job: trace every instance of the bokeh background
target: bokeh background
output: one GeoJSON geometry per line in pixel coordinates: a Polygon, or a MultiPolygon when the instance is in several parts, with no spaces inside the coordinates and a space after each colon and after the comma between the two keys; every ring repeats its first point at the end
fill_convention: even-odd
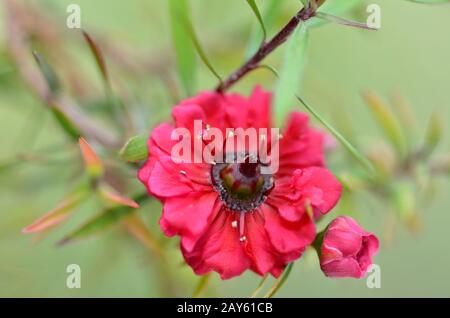
{"type": "MultiPolygon", "coordinates": [[[[3,0],[0,10],[0,296],[49,297],[147,297],[192,295],[199,279],[182,263],[176,239],[164,240],[157,227],[161,207],[156,203],[146,204],[138,213],[155,235],[164,242],[163,247],[170,257],[170,266],[163,271],[154,256],[118,224],[88,239],[63,246],[56,246],[56,242],[66,233],[102,209],[97,199],[89,200],[78,208],[71,219],[38,242],[20,232],[22,228],[53,207],[74,184],[82,169],[77,143],[69,140],[44,105],[22,80],[7,50],[8,31],[3,0]],[[66,265],[79,264],[82,270],[82,289],[66,288],[66,265]]],[[[450,6],[427,6],[400,0],[376,0],[364,2],[380,4],[382,11],[382,29],[374,32],[328,24],[311,31],[307,52],[308,58],[300,92],[325,116],[342,127],[351,127],[350,139],[357,135],[360,149],[368,151],[384,138],[361,96],[361,92],[370,89],[386,99],[399,93],[411,104],[417,123],[417,142],[421,140],[430,114],[436,110],[444,122],[445,131],[436,153],[450,152],[449,130],[446,123],[450,121],[450,42],[448,38],[450,27],[450,6]]],[[[58,55],[58,49],[52,50],[53,43],[32,42],[31,47],[45,52],[48,63],[58,63],[57,72],[72,69],[82,74],[82,80],[64,83],[64,89],[80,102],[93,118],[101,117],[104,110],[102,82],[95,64],[79,30],[68,30],[65,24],[67,6],[72,3],[80,4],[82,26],[103,45],[120,48],[121,51],[106,50],[105,54],[112,76],[126,94],[136,118],[138,133],[149,132],[152,126],[168,117],[173,98],[163,77],[174,78],[174,61],[167,5],[165,0],[76,0],[36,0],[18,2],[35,9],[55,23],[49,31],[59,33],[66,56],[58,55]],[[120,59],[129,69],[115,67],[120,59]],[[72,83],[80,84],[76,90],[72,83]]],[[[292,275],[277,296],[292,297],[450,297],[450,249],[447,235],[450,222],[450,186],[448,178],[435,178],[436,196],[421,202],[418,208],[421,226],[414,231],[398,220],[393,227],[391,213],[383,203],[362,194],[354,207],[359,211],[341,211],[356,215],[361,224],[382,238],[381,250],[374,261],[381,266],[381,289],[368,289],[365,280],[328,279],[321,273],[314,253],[308,253],[295,264],[292,275]]],[[[258,24],[244,0],[190,0],[194,27],[213,64],[222,75],[228,74],[242,62],[251,30],[258,24]]],[[[203,296],[248,297],[261,279],[255,274],[248,273],[226,282],[214,275],[203,296]]],[[[267,71],[255,71],[235,87],[236,91],[248,93],[257,82],[267,89],[275,88],[275,78],[267,71]]],[[[269,33],[273,33],[295,13],[300,3],[295,0],[283,0],[282,9],[269,33]]],[[[199,61],[198,66],[199,90],[212,89],[217,81],[199,61]]],[[[349,18],[365,21],[365,4],[344,15],[349,18]]],[[[128,177],[126,192],[141,189],[131,170],[124,172],[128,177]]],[[[276,67],[282,64],[283,47],[267,60],[276,67]]],[[[261,0],[259,4],[263,9],[268,2],[261,0]]]]}

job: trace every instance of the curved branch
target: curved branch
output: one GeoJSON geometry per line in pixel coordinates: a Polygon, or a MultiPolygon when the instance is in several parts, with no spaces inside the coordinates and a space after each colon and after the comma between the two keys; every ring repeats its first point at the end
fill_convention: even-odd
{"type": "Polygon", "coordinates": [[[272,39],[266,42],[263,42],[255,54],[246,62],[215,88],[217,92],[223,92],[227,90],[247,74],[251,71],[259,67],[261,61],[286,41],[300,23],[308,20],[315,16],[318,8],[327,0],[313,0],[310,5],[307,5],[300,10],[272,39]]]}

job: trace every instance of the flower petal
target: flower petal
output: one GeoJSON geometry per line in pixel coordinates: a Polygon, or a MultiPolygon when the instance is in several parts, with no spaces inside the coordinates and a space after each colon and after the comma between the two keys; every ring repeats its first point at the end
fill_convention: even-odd
{"type": "Polygon", "coordinates": [[[335,261],[325,264],[321,264],[321,268],[325,275],[329,277],[348,277],[361,278],[364,274],[356,260],[352,258],[345,258],[339,261],[335,261]]]}
{"type": "Polygon", "coordinates": [[[373,235],[371,235],[363,237],[362,242],[362,247],[358,254],[356,258],[363,272],[366,272],[371,264],[372,264],[372,256],[376,254],[378,251],[379,246],[379,242],[377,238],[373,235]]]}
{"type": "Polygon", "coordinates": [[[215,271],[219,273],[222,279],[228,279],[240,275],[251,266],[251,261],[245,252],[239,236],[239,230],[232,227],[231,224],[234,220],[234,214],[223,210],[218,212],[216,219],[212,223],[209,228],[196,244],[192,252],[187,251],[182,245],[182,252],[187,263],[192,267],[196,274],[201,275],[205,274],[211,271],[215,271]]]}
{"type": "Polygon", "coordinates": [[[313,242],[316,233],[315,226],[310,217],[306,213],[298,222],[290,222],[280,217],[279,213],[273,208],[267,205],[262,205],[265,219],[265,228],[271,242],[277,251],[284,254],[295,252],[301,254],[307,246],[313,242]]]}
{"type": "Polygon", "coordinates": [[[330,211],[337,203],[341,196],[342,190],[342,186],[329,170],[319,167],[312,167],[294,171],[294,177],[295,187],[302,192],[303,200],[307,200],[312,207],[317,208],[320,212],[324,214],[330,211]]]}
{"type": "Polygon", "coordinates": [[[264,275],[269,272],[273,271],[279,257],[278,253],[270,242],[264,226],[264,218],[258,211],[245,216],[246,236],[245,249],[248,255],[252,260],[252,270],[261,275],[264,275]]]}
{"type": "Polygon", "coordinates": [[[346,231],[329,229],[326,233],[324,239],[324,244],[330,248],[336,249],[340,251],[344,257],[350,256],[354,256],[358,253],[361,248],[362,244],[362,237],[357,233],[350,231],[346,231]]]}
{"type": "Polygon", "coordinates": [[[168,236],[172,236],[178,234],[182,236],[182,245],[187,251],[191,251],[197,241],[205,231],[217,212],[219,204],[217,203],[218,195],[213,191],[208,193],[192,193],[188,195],[180,197],[172,197],[165,200],[163,208],[163,213],[160,222],[162,229],[168,236]]]}
{"type": "Polygon", "coordinates": [[[185,100],[180,103],[180,106],[193,105],[198,105],[202,109],[205,116],[204,120],[207,122],[204,122],[212,127],[221,129],[227,127],[234,127],[227,124],[226,119],[226,109],[228,105],[226,105],[226,98],[224,95],[214,92],[202,92],[196,96],[185,100]]]}
{"type": "Polygon", "coordinates": [[[294,170],[312,166],[323,166],[325,162],[324,160],[323,147],[323,134],[309,127],[309,119],[306,114],[298,112],[293,112],[290,116],[288,122],[287,127],[283,133],[283,137],[280,141],[279,150],[279,169],[277,173],[278,176],[290,176],[294,170]]]}
{"type": "Polygon", "coordinates": [[[198,135],[202,133],[202,127],[199,127],[200,130],[196,131],[194,129],[194,121],[201,120],[203,125],[205,125],[206,116],[203,110],[200,106],[194,104],[192,105],[175,106],[172,111],[172,115],[174,119],[177,128],[184,128],[188,129],[191,133],[191,137],[194,138],[198,135]]]}
{"type": "Polygon", "coordinates": [[[177,169],[166,169],[160,161],[156,161],[154,165],[148,180],[148,188],[151,193],[156,196],[161,198],[168,197],[184,195],[189,193],[193,191],[192,187],[186,182],[183,182],[182,177],[177,169]]]}

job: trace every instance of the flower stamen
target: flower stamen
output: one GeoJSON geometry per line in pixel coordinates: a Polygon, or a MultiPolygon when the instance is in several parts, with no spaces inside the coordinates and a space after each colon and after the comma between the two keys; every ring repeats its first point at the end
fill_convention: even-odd
{"type": "MultiPolygon", "coordinates": [[[[244,162],[240,162],[226,163],[218,163],[211,168],[211,179],[214,187],[219,194],[220,198],[228,209],[235,212],[247,212],[252,211],[259,207],[265,200],[268,194],[274,185],[274,178],[269,174],[265,174],[261,173],[262,163],[258,161],[254,162],[250,159],[250,155],[244,155],[244,162]]],[[[241,222],[240,226],[243,226],[244,220],[241,214],[241,222]]],[[[238,158],[238,154],[234,154],[234,158],[238,158]]],[[[243,234],[243,229],[239,231],[243,234]]]]}

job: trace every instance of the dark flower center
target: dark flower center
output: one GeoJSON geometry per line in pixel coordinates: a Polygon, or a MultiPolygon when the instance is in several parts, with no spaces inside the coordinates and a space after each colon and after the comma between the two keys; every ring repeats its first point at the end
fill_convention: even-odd
{"type": "Polygon", "coordinates": [[[260,206],[265,200],[270,191],[274,185],[274,181],[271,175],[261,173],[261,169],[262,163],[256,160],[251,160],[250,156],[246,155],[245,160],[241,163],[218,163],[212,166],[212,179],[214,187],[219,193],[221,199],[230,210],[242,212],[248,212],[253,210],[260,206]]]}

